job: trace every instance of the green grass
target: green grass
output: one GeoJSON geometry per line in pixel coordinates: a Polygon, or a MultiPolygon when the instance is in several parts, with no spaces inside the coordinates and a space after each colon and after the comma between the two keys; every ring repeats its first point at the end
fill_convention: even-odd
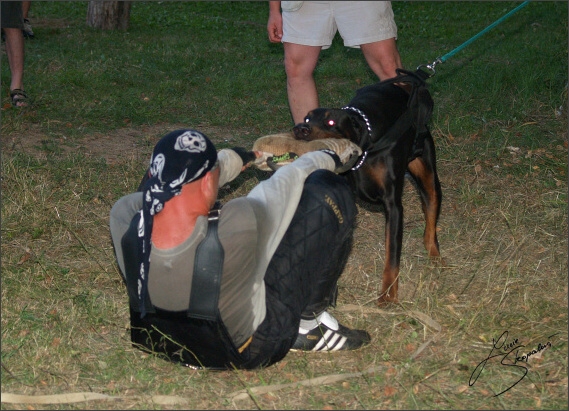
{"type": "MultiPolygon", "coordinates": [[[[360,207],[354,249],[341,280],[336,316],[344,323],[367,329],[373,337],[370,346],[351,353],[291,353],[281,362],[264,370],[231,372],[191,371],[146,354],[129,345],[127,297],[116,266],[108,228],[108,213],[116,200],[136,188],[155,142],[169,130],[180,127],[198,128],[210,136],[218,147],[251,146],[256,137],[290,129],[282,46],[268,43],[266,31],[267,2],[133,2],[129,30],[103,32],[86,27],[87,2],[32,2],[31,17],[36,39],[26,41],[25,87],[33,104],[23,111],[10,108],[8,99],[9,69],[3,48],[1,68],[1,98],[2,384],[3,402],[6,393],[36,395],[82,392],[103,393],[120,399],[48,405],[2,403],[2,409],[40,408],[55,409],[230,409],[234,408],[319,409],[567,409],[567,130],[567,2],[534,2],[445,62],[428,82],[436,105],[431,125],[444,195],[438,237],[445,264],[428,261],[422,245],[423,220],[417,198],[409,184],[404,190],[405,224],[400,282],[401,304],[380,311],[373,304],[380,287],[384,258],[384,219],[379,213],[360,207]],[[551,338],[552,347],[530,362],[527,377],[505,394],[493,397],[520,376],[515,371],[490,362],[475,385],[468,384],[475,367],[488,356],[493,340],[505,331],[531,349],[551,338]],[[309,385],[313,378],[352,374],[349,378],[309,385]],[[245,389],[249,397],[234,396],[245,389]]],[[[520,3],[509,2],[393,2],[403,65],[411,70],[451,51],[520,3]]],[[[343,106],[359,87],[377,81],[358,50],[344,48],[339,35],[330,49],[323,51],[315,74],[322,106],[343,106]]],[[[251,169],[219,192],[223,201],[246,193],[268,174],[251,169]]]]}

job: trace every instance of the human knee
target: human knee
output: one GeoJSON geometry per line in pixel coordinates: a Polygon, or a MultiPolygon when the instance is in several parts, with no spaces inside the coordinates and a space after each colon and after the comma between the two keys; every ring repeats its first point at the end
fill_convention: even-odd
{"type": "Polygon", "coordinates": [[[382,80],[396,76],[396,68],[402,68],[401,59],[397,48],[395,38],[392,38],[373,43],[365,44],[361,44],[362,51],[372,71],[382,80]]]}
{"type": "Polygon", "coordinates": [[[319,50],[312,47],[299,46],[291,43],[286,43],[285,48],[284,61],[285,71],[288,77],[306,78],[311,77],[316,66],[319,54],[319,50]]]}
{"type": "Polygon", "coordinates": [[[304,66],[293,60],[285,58],[284,62],[285,70],[286,75],[289,80],[303,80],[312,78],[313,70],[309,67],[304,66]]]}

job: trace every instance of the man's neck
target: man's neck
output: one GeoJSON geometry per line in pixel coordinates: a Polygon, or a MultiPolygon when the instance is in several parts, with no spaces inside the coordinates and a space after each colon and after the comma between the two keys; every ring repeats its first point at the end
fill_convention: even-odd
{"type": "Polygon", "coordinates": [[[159,248],[166,249],[174,247],[179,245],[190,237],[195,227],[196,222],[199,216],[207,216],[209,211],[214,205],[217,194],[217,188],[219,177],[219,168],[213,172],[209,172],[203,177],[196,181],[184,185],[179,195],[175,196],[165,203],[162,211],[154,216],[154,220],[152,234],[152,241],[155,246],[159,248]]]}
{"type": "Polygon", "coordinates": [[[152,234],[152,243],[157,247],[163,249],[172,248],[179,245],[190,237],[195,227],[196,222],[199,216],[207,216],[209,211],[208,204],[202,201],[196,201],[189,196],[180,195],[173,198],[166,203],[163,210],[154,216],[154,220],[152,234]]]}

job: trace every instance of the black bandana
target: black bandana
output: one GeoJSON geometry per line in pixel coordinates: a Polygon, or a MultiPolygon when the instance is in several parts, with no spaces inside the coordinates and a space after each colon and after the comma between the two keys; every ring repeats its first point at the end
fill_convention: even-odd
{"type": "Polygon", "coordinates": [[[140,221],[138,229],[139,258],[141,262],[138,281],[138,296],[142,319],[146,315],[145,300],[147,290],[150,256],[153,216],[162,210],[166,202],[175,196],[180,194],[183,185],[199,179],[214,167],[217,160],[217,152],[212,142],[203,134],[195,130],[183,129],[171,132],[162,138],[155,146],[150,163],[150,178],[145,182],[143,190],[143,206],[140,212],[140,221]]]}

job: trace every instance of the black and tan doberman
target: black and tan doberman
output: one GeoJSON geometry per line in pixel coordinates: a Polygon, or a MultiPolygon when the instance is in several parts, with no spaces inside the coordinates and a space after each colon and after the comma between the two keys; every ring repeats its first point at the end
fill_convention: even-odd
{"type": "Polygon", "coordinates": [[[397,302],[399,269],[402,249],[403,223],[403,213],[402,198],[405,175],[409,176],[419,193],[426,222],[423,240],[429,257],[440,257],[436,228],[441,206],[442,192],[436,169],[436,156],[433,138],[427,126],[433,107],[433,102],[425,84],[425,77],[418,71],[414,73],[401,70],[395,79],[374,84],[357,90],[355,97],[343,108],[318,108],[309,112],[303,122],[293,128],[295,138],[301,140],[311,140],[333,138],[347,138],[361,147],[363,151],[357,165],[345,174],[358,197],[370,203],[383,205],[386,219],[385,242],[386,254],[381,293],[377,303],[397,302]]]}

